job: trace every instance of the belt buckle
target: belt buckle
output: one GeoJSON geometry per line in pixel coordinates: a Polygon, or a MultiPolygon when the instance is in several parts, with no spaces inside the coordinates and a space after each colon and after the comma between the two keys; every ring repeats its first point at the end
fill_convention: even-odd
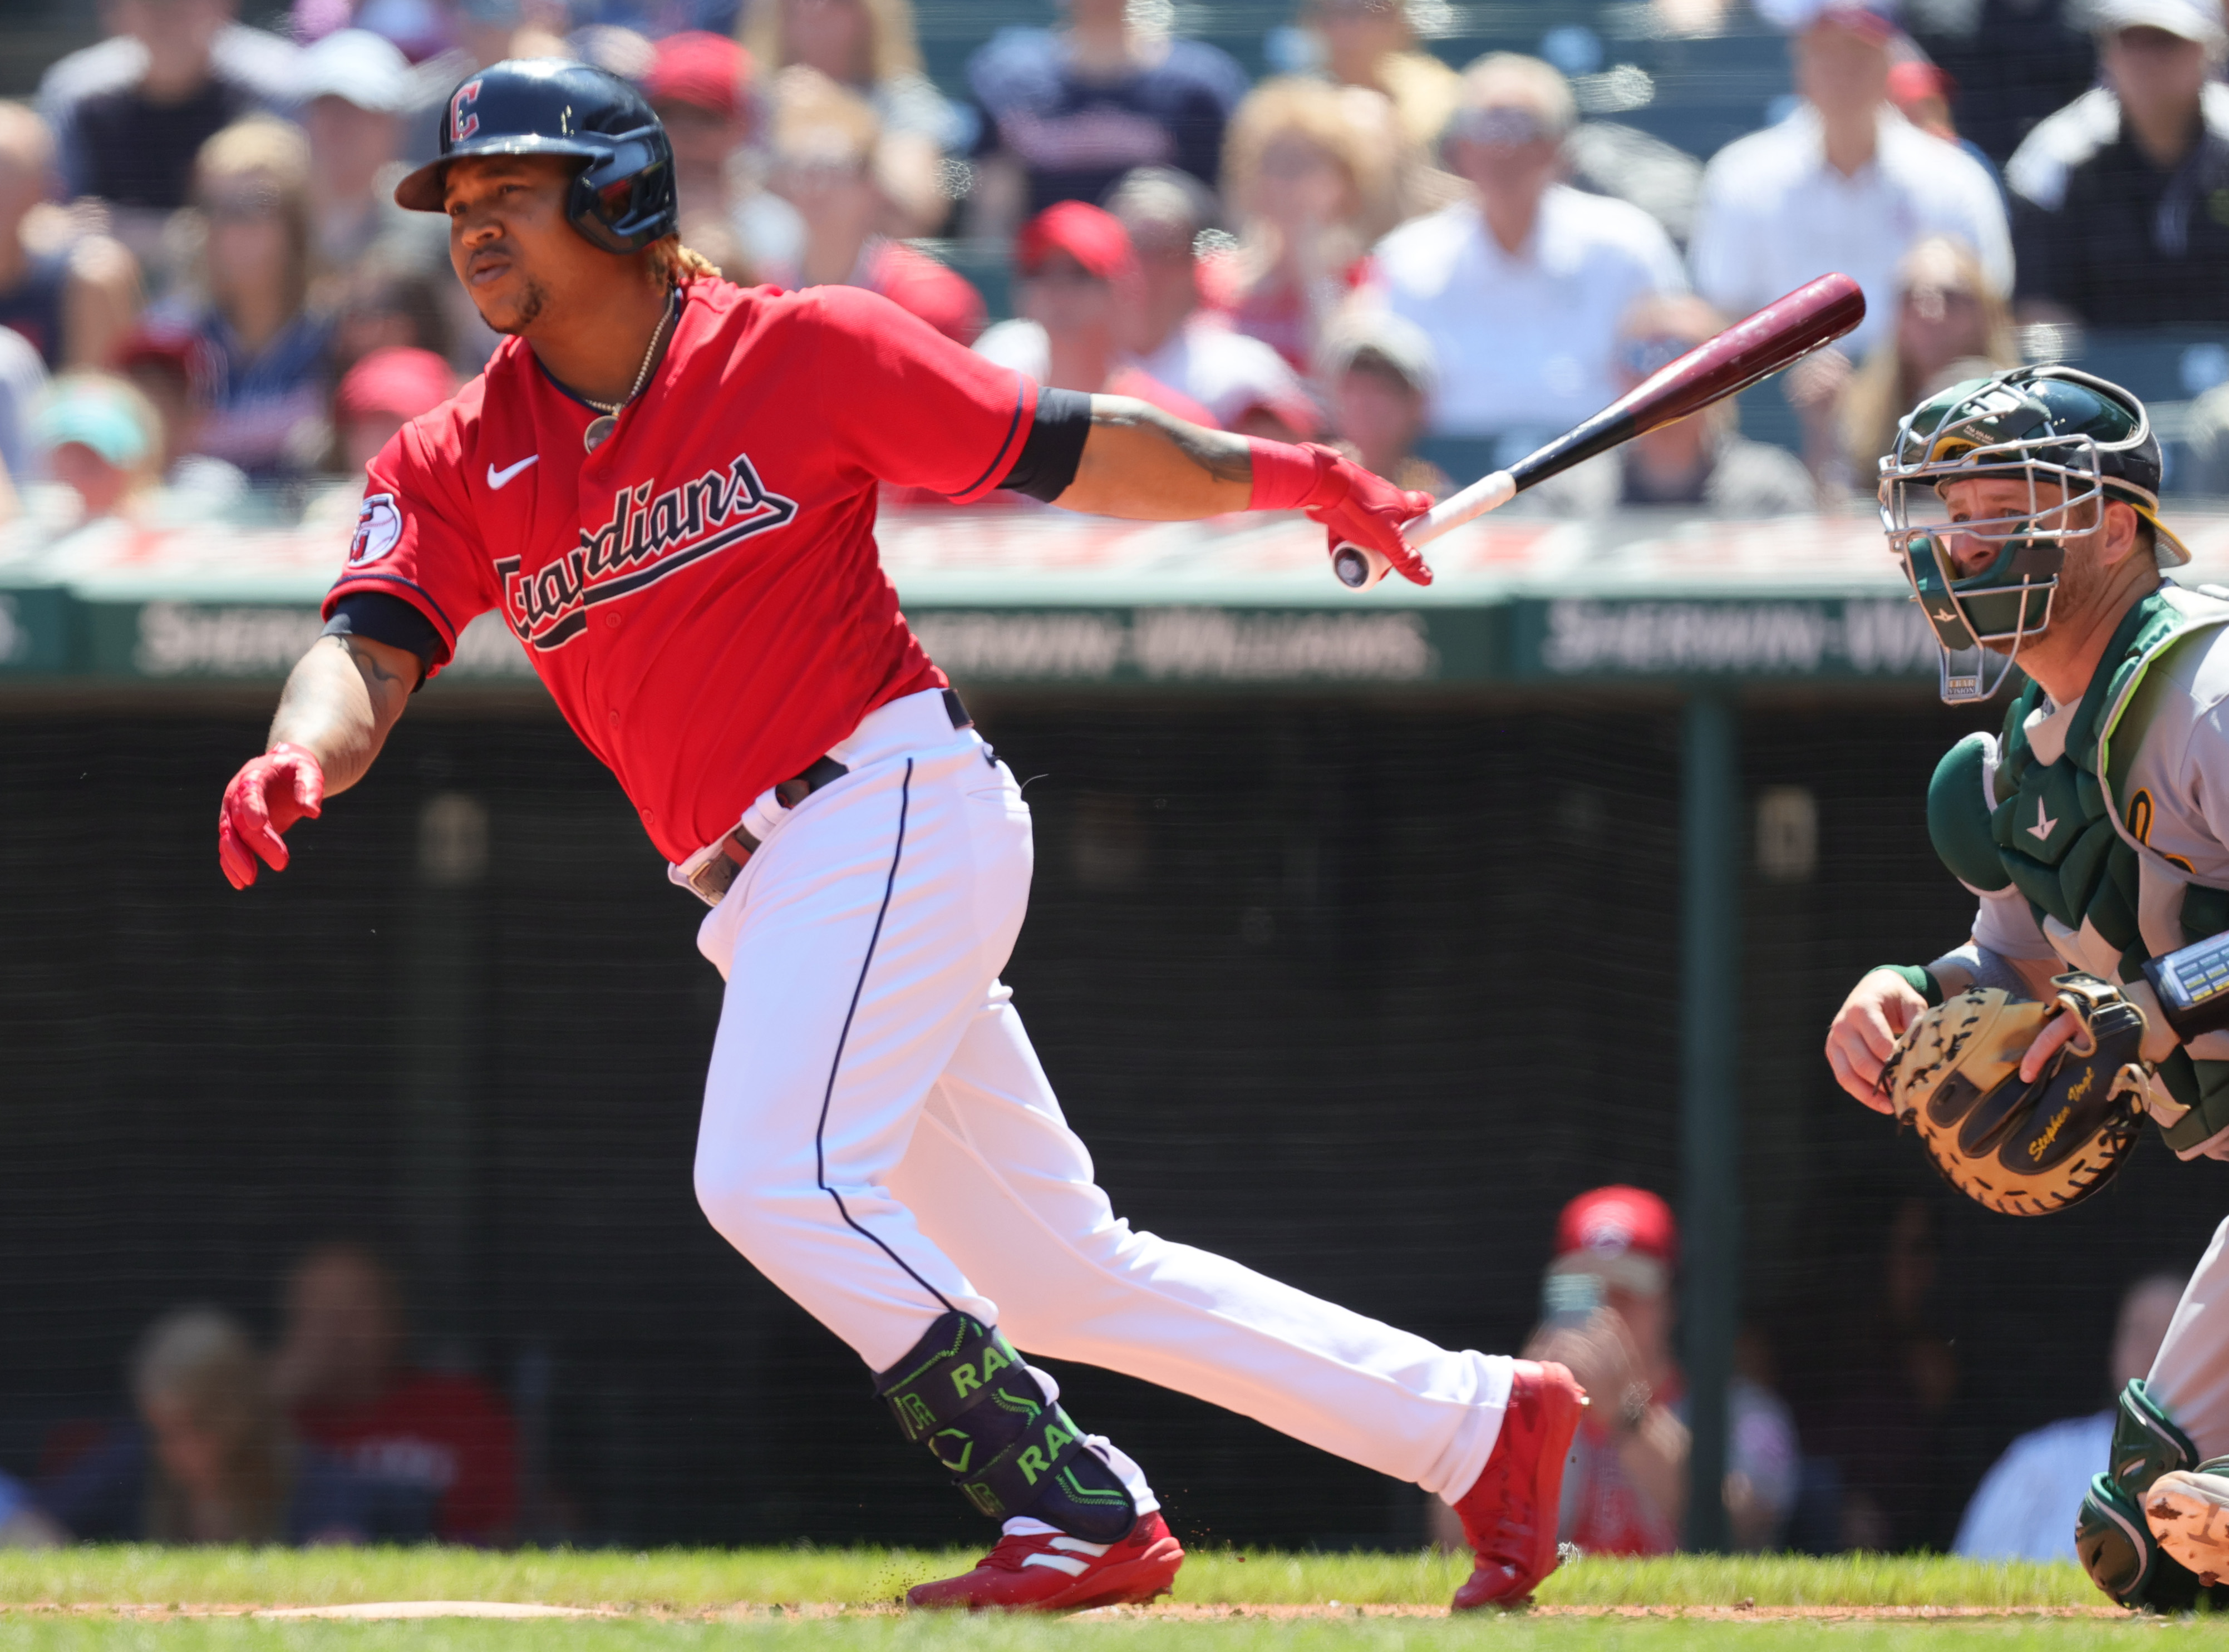
{"type": "Polygon", "coordinates": [[[708,905],[717,906],[732,886],[742,866],[760,846],[758,839],[740,824],[718,842],[715,852],[686,877],[687,883],[708,905]]]}
{"type": "Polygon", "coordinates": [[[685,877],[689,886],[707,905],[716,906],[732,886],[741,868],[723,852],[716,852],[685,877]]]}

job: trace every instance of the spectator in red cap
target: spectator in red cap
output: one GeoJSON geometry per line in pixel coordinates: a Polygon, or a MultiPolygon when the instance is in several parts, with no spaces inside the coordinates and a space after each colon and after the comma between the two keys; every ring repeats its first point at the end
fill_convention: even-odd
{"type": "Polygon", "coordinates": [[[1208,313],[1203,305],[1198,251],[1201,235],[1213,227],[1216,209],[1213,195],[1194,178],[1172,167],[1137,168],[1110,194],[1106,204],[1130,236],[1140,271],[1141,295],[1127,342],[1144,372],[1205,405],[1224,428],[1275,441],[1302,442],[1316,438],[1324,425],[1321,413],[1289,365],[1267,343],[1232,330],[1224,317],[1208,313]]]}
{"type": "Polygon", "coordinates": [[[812,68],[786,68],[777,79],[774,101],[772,182],[803,219],[805,234],[793,279],[797,285],[850,285],[879,292],[960,344],[972,345],[984,329],[986,312],[981,297],[963,276],[890,235],[904,215],[896,205],[890,173],[903,164],[905,150],[895,154],[867,100],[812,68]]]}
{"type": "Polygon", "coordinates": [[[766,189],[751,144],[761,120],[753,59],[736,41],[700,29],[670,35],[658,42],[642,84],[645,95],[665,127],[672,147],[682,235],[733,281],[748,285],[767,279],[787,279],[802,233],[795,211],[766,189]]]}
{"type": "Polygon", "coordinates": [[[145,321],[126,337],[112,359],[112,370],[143,395],[155,412],[159,467],[165,494],[165,516],[170,519],[217,513],[239,501],[250,486],[247,475],[230,462],[198,451],[202,410],[209,404],[221,368],[214,352],[199,335],[181,326],[145,321]]]}
{"type": "MultiPolygon", "coordinates": [[[[1544,1280],[1545,1317],[1524,1357],[1562,1360],[1593,1397],[1565,1476],[1560,1538],[1590,1553],[1641,1555],[1668,1553],[1677,1546],[1685,1510],[1689,1443],[1683,1378],[1671,1344],[1678,1309],[1673,1286],[1678,1249],[1677,1228],[1668,1205],[1653,1192],[1628,1186],[1609,1186],[1581,1194],[1566,1205],[1557,1226],[1556,1253],[1544,1280]]],[[[1738,1375],[1729,1387],[1729,1448],[1725,1495],[1738,1545],[1754,1550],[1771,1544],[1794,1502],[1798,1462],[1795,1430],[1785,1406],[1759,1383],[1738,1375]]]]}
{"type": "Polygon", "coordinates": [[[724,214],[729,205],[729,163],[750,138],[748,96],[753,65],[748,54],[733,40],[703,31],[686,31],[667,36],[657,44],[655,61],[642,90],[665,128],[673,150],[676,186],[684,218],[724,214]]]}
{"type": "Polygon", "coordinates": [[[456,394],[456,379],[445,358],[429,350],[405,347],[377,349],[364,356],[343,376],[334,396],[334,422],[341,469],[350,475],[361,471],[408,421],[435,408],[456,394]]]}
{"type": "Polygon", "coordinates": [[[1952,76],[1938,65],[1922,56],[1895,61],[1890,70],[1887,83],[1887,99],[1911,125],[1930,136],[1956,145],[1982,166],[2003,194],[2003,180],[1996,163],[1977,144],[1959,131],[1953,110],[1959,87],[1952,76]]]}
{"type": "Polygon", "coordinates": [[[1937,65],[1918,58],[1895,62],[1889,71],[1886,86],[1888,99],[1913,126],[1945,142],[1957,142],[1957,134],[1952,116],[1950,100],[1956,88],[1951,78],[1937,65]]]}
{"type": "Polygon", "coordinates": [[[1132,396],[1208,429],[1221,427],[1208,408],[1124,361],[1121,341],[1131,330],[1130,317],[1141,299],[1140,269],[1129,237],[1120,221],[1099,208],[1072,200],[1051,206],[1025,224],[1014,243],[1019,318],[991,328],[976,347],[982,353],[1049,386],[1089,393],[1132,396]]]}

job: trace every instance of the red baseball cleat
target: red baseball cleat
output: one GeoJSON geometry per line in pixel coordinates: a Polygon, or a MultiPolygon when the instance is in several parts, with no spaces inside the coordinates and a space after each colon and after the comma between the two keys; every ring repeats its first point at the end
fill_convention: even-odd
{"type": "Polygon", "coordinates": [[[1142,1604],[1168,1591],[1185,1555],[1157,1510],[1140,1516],[1127,1538],[1114,1545],[1102,1545],[1055,1533],[1006,1536],[966,1575],[915,1585],[905,1596],[908,1605],[918,1608],[1061,1611],[1115,1604],[1142,1604]]]}
{"type": "Polygon", "coordinates": [[[1455,1507],[1476,1557],[1474,1572],[1453,1598],[1453,1610],[1521,1604],[1558,1564],[1557,1530],[1563,1474],[1586,1396],[1570,1372],[1559,1363],[1517,1361],[1511,1394],[1493,1450],[1478,1481],[1455,1507]]]}

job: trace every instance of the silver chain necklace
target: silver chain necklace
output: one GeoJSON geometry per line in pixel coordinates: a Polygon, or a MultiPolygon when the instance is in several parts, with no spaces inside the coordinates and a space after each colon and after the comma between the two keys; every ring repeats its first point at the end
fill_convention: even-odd
{"type": "Polygon", "coordinates": [[[617,414],[640,394],[676,307],[670,298],[647,348],[631,389],[618,403],[605,403],[583,395],[580,399],[599,411],[600,416],[590,422],[583,434],[585,451],[592,452],[613,433],[617,414]]]}

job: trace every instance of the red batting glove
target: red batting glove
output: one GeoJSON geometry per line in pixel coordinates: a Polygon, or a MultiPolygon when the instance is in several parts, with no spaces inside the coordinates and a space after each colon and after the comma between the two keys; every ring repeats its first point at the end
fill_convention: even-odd
{"type": "Polygon", "coordinates": [[[1300,509],[1328,529],[1330,549],[1349,541],[1379,552],[1403,576],[1421,586],[1432,584],[1433,573],[1421,555],[1405,542],[1399,530],[1403,524],[1430,509],[1434,502],[1429,493],[1399,489],[1328,447],[1315,443],[1300,446],[1251,439],[1253,486],[1250,509],[1300,509]]]}
{"type": "Polygon", "coordinates": [[[286,868],[291,856],[280,834],[303,817],[316,818],[320,813],[325,778],[316,756],[304,747],[283,742],[244,765],[228,786],[221,806],[218,848],[222,868],[234,889],[244,889],[256,880],[258,856],[275,871],[286,868]]]}

